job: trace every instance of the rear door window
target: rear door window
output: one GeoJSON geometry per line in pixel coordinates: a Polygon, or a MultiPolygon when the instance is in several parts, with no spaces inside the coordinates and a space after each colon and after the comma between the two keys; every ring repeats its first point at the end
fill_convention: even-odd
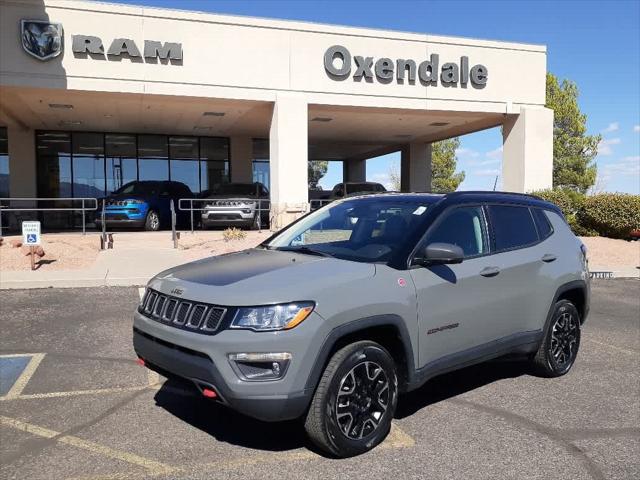
{"type": "Polygon", "coordinates": [[[538,236],[533,219],[528,207],[523,206],[505,205],[489,205],[488,209],[494,237],[495,251],[502,251],[525,247],[538,242],[538,236]]]}

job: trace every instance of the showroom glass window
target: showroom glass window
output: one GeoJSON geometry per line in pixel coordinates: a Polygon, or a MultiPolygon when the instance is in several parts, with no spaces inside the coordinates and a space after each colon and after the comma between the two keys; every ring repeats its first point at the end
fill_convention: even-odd
{"type": "Polygon", "coordinates": [[[120,188],[127,183],[138,180],[137,167],[137,142],[136,135],[115,133],[115,134],[105,134],[106,174],[106,192],[110,193],[120,188]]]}
{"type": "Polygon", "coordinates": [[[172,136],[169,139],[170,171],[170,176],[172,181],[177,181],[186,185],[193,192],[200,193],[199,142],[197,137],[172,136]]]}
{"type": "Polygon", "coordinates": [[[268,188],[270,187],[270,169],[269,160],[270,156],[268,139],[253,139],[253,143],[252,147],[253,153],[252,160],[253,182],[260,182],[268,188]]]}
{"type": "Polygon", "coordinates": [[[229,143],[228,138],[200,137],[200,175],[201,187],[200,191],[204,193],[214,193],[223,183],[229,183],[230,176],[229,149],[229,143]]]}
{"type": "Polygon", "coordinates": [[[138,135],[138,156],[139,180],[169,180],[168,136],[163,135],[138,135]]]}
{"type": "Polygon", "coordinates": [[[9,197],[9,167],[8,144],[7,127],[0,127],[0,197],[9,197]]]}
{"type": "Polygon", "coordinates": [[[229,139],[220,137],[200,137],[115,133],[38,131],[36,137],[38,176],[38,196],[43,197],[85,197],[98,198],[114,191],[129,182],[139,180],[173,180],[185,183],[194,194],[229,182],[229,139]]]}
{"type": "Polygon", "coordinates": [[[71,134],[67,132],[37,132],[36,137],[37,161],[37,176],[38,196],[55,198],[68,197],[73,197],[72,184],[71,145],[71,134]]]}
{"type": "Polygon", "coordinates": [[[99,198],[105,196],[105,167],[104,144],[104,135],[100,133],[72,133],[72,167],[73,189],[73,197],[99,198]]]}

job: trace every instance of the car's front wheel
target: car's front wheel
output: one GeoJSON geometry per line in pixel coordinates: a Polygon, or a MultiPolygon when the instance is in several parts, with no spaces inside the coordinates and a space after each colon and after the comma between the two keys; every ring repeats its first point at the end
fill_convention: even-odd
{"type": "Polygon", "coordinates": [[[389,432],[397,403],[398,383],[395,363],[387,351],[377,343],[370,341],[361,341],[349,345],[336,352],[327,365],[315,393],[305,421],[305,428],[310,439],[321,449],[338,457],[350,457],[364,453],[372,449],[384,440],[389,432]]]}
{"type": "Polygon", "coordinates": [[[160,228],[160,219],[158,214],[155,210],[150,210],[147,215],[145,223],[145,230],[150,231],[158,231],[160,228]]]}
{"type": "Polygon", "coordinates": [[[553,313],[542,342],[532,361],[534,367],[538,374],[545,377],[556,377],[564,375],[570,370],[576,359],[580,344],[581,330],[580,318],[577,308],[568,300],[560,300],[555,304],[553,313]]]}

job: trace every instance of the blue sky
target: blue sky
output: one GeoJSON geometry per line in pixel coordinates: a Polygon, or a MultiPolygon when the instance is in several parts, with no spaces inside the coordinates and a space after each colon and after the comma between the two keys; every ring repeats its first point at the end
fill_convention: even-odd
{"type": "MultiPolygon", "coordinates": [[[[415,32],[544,44],[548,51],[548,70],[560,77],[575,80],[580,90],[580,106],[588,118],[588,133],[602,133],[604,138],[597,158],[599,174],[596,190],[617,191],[640,193],[640,0],[491,1],[435,0],[422,1],[328,0],[322,1],[300,0],[281,1],[259,0],[248,1],[148,0],[114,0],[126,3],[230,14],[287,19],[415,32]]],[[[467,178],[461,189],[491,189],[501,167],[501,135],[498,128],[462,137],[461,149],[458,153],[458,169],[466,171],[467,178]]],[[[399,155],[393,154],[367,161],[367,176],[369,180],[386,181],[391,163],[399,164],[399,155]]],[[[341,167],[334,165],[321,183],[327,189],[342,178],[341,167]]]]}

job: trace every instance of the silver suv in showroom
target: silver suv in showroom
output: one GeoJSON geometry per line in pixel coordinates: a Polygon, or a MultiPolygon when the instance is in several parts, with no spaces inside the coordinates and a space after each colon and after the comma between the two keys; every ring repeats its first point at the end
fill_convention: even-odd
{"type": "Polygon", "coordinates": [[[257,248],[198,261],[164,271],[151,280],[134,317],[133,345],[142,363],[166,375],[190,380],[204,396],[252,417],[272,421],[302,418],[310,440],[333,456],[346,457],[364,453],[382,442],[390,430],[399,395],[416,389],[435,376],[504,355],[528,360],[532,372],[554,378],[569,372],[579,352],[581,328],[589,312],[590,289],[585,247],[573,234],[557,206],[529,195],[488,192],[458,192],[445,195],[417,194],[376,194],[339,200],[309,214],[270,237],[257,248]]]}
{"type": "Polygon", "coordinates": [[[204,228],[217,226],[228,227],[232,226],[256,229],[269,226],[269,214],[270,206],[268,189],[260,182],[253,183],[234,183],[222,184],[215,193],[204,194],[209,201],[204,203],[201,216],[201,221],[204,228]]]}

